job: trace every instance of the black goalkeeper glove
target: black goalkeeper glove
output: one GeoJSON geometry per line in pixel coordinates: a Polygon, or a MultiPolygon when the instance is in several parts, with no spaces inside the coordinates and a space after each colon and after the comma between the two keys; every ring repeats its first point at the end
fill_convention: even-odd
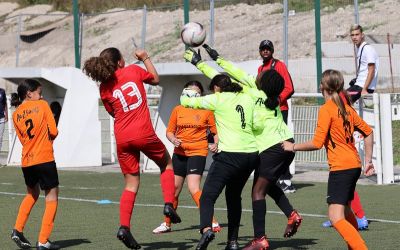
{"type": "Polygon", "coordinates": [[[200,55],[200,51],[198,51],[199,53],[197,53],[194,49],[190,48],[189,48],[185,51],[184,58],[185,60],[191,63],[195,66],[200,62],[202,61],[201,55],[200,55]]]}
{"type": "Polygon", "coordinates": [[[218,59],[219,55],[219,54],[216,50],[212,48],[208,45],[207,44],[203,44],[203,47],[207,52],[211,58],[215,61],[218,59]]]}

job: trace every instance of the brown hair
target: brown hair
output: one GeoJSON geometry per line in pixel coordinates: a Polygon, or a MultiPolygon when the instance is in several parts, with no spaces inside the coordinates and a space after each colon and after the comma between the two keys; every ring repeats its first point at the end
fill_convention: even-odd
{"type": "Polygon", "coordinates": [[[342,116],[344,123],[345,127],[348,123],[349,125],[348,118],[348,114],[345,108],[345,105],[343,101],[340,96],[342,93],[346,99],[346,101],[348,101],[348,97],[343,88],[344,86],[344,80],[343,76],[339,71],[331,69],[330,69],[323,71],[321,82],[323,89],[329,93],[331,95],[334,102],[337,106],[339,109],[341,117],[342,116]]]}
{"type": "Polygon", "coordinates": [[[102,51],[98,57],[92,57],[85,61],[83,69],[83,72],[95,81],[102,83],[107,83],[115,78],[115,72],[118,67],[118,61],[122,60],[122,55],[118,49],[112,47],[106,49],[102,51]]]}
{"type": "Polygon", "coordinates": [[[360,30],[361,33],[363,33],[363,29],[361,25],[357,24],[353,24],[352,26],[351,24],[350,30],[350,34],[352,31],[359,30],[360,30]]]}

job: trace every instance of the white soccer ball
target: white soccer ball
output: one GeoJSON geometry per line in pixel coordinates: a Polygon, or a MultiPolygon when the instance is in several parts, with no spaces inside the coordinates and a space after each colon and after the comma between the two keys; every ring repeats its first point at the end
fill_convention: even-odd
{"type": "Polygon", "coordinates": [[[181,32],[181,38],[183,42],[187,45],[191,47],[197,47],[201,45],[205,41],[206,35],[206,31],[203,26],[203,25],[197,22],[190,22],[186,24],[185,24],[181,32]]]}

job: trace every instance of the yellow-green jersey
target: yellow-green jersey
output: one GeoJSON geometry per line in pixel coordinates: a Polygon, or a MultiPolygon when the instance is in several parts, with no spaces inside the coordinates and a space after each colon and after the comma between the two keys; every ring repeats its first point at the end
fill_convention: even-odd
{"type": "Polygon", "coordinates": [[[199,97],[193,97],[181,96],[181,105],[188,107],[200,109],[205,109],[213,111],[215,117],[218,136],[219,140],[218,145],[219,150],[226,152],[231,152],[250,153],[258,151],[256,144],[255,138],[252,131],[253,120],[254,102],[250,96],[241,92],[237,93],[229,92],[222,92],[199,97]]]}
{"type": "MultiPolygon", "coordinates": [[[[267,109],[264,103],[266,101],[267,97],[265,93],[257,88],[255,77],[242,70],[230,62],[223,59],[224,58],[219,57],[216,62],[222,68],[227,72],[232,79],[243,87],[243,92],[250,96],[255,104],[253,116],[253,132],[256,139],[257,146],[259,153],[282,141],[293,138],[293,134],[284,122],[282,116],[279,106],[273,110],[267,109]]],[[[208,77],[212,77],[219,72],[217,71],[203,62],[199,63],[196,67],[203,72],[208,77]]]]}

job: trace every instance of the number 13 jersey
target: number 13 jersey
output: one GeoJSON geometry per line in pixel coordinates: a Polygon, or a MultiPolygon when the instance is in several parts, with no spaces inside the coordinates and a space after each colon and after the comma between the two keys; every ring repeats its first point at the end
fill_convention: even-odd
{"type": "Polygon", "coordinates": [[[116,79],[106,83],[101,83],[100,88],[100,95],[106,110],[115,117],[114,126],[114,131],[117,144],[128,142],[140,138],[146,137],[155,133],[151,122],[144,85],[144,82],[149,82],[155,77],[150,73],[136,65],[130,65],[126,67],[116,70],[115,75],[116,79]]]}
{"type": "Polygon", "coordinates": [[[17,108],[13,114],[13,121],[16,133],[23,147],[22,152],[22,159],[21,161],[22,167],[27,167],[43,163],[54,161],[53,142],[58,133],[53,115],[47,102],[43,100],[39,100],[35,101],[25,101],[20,105],[17,108]]]}

